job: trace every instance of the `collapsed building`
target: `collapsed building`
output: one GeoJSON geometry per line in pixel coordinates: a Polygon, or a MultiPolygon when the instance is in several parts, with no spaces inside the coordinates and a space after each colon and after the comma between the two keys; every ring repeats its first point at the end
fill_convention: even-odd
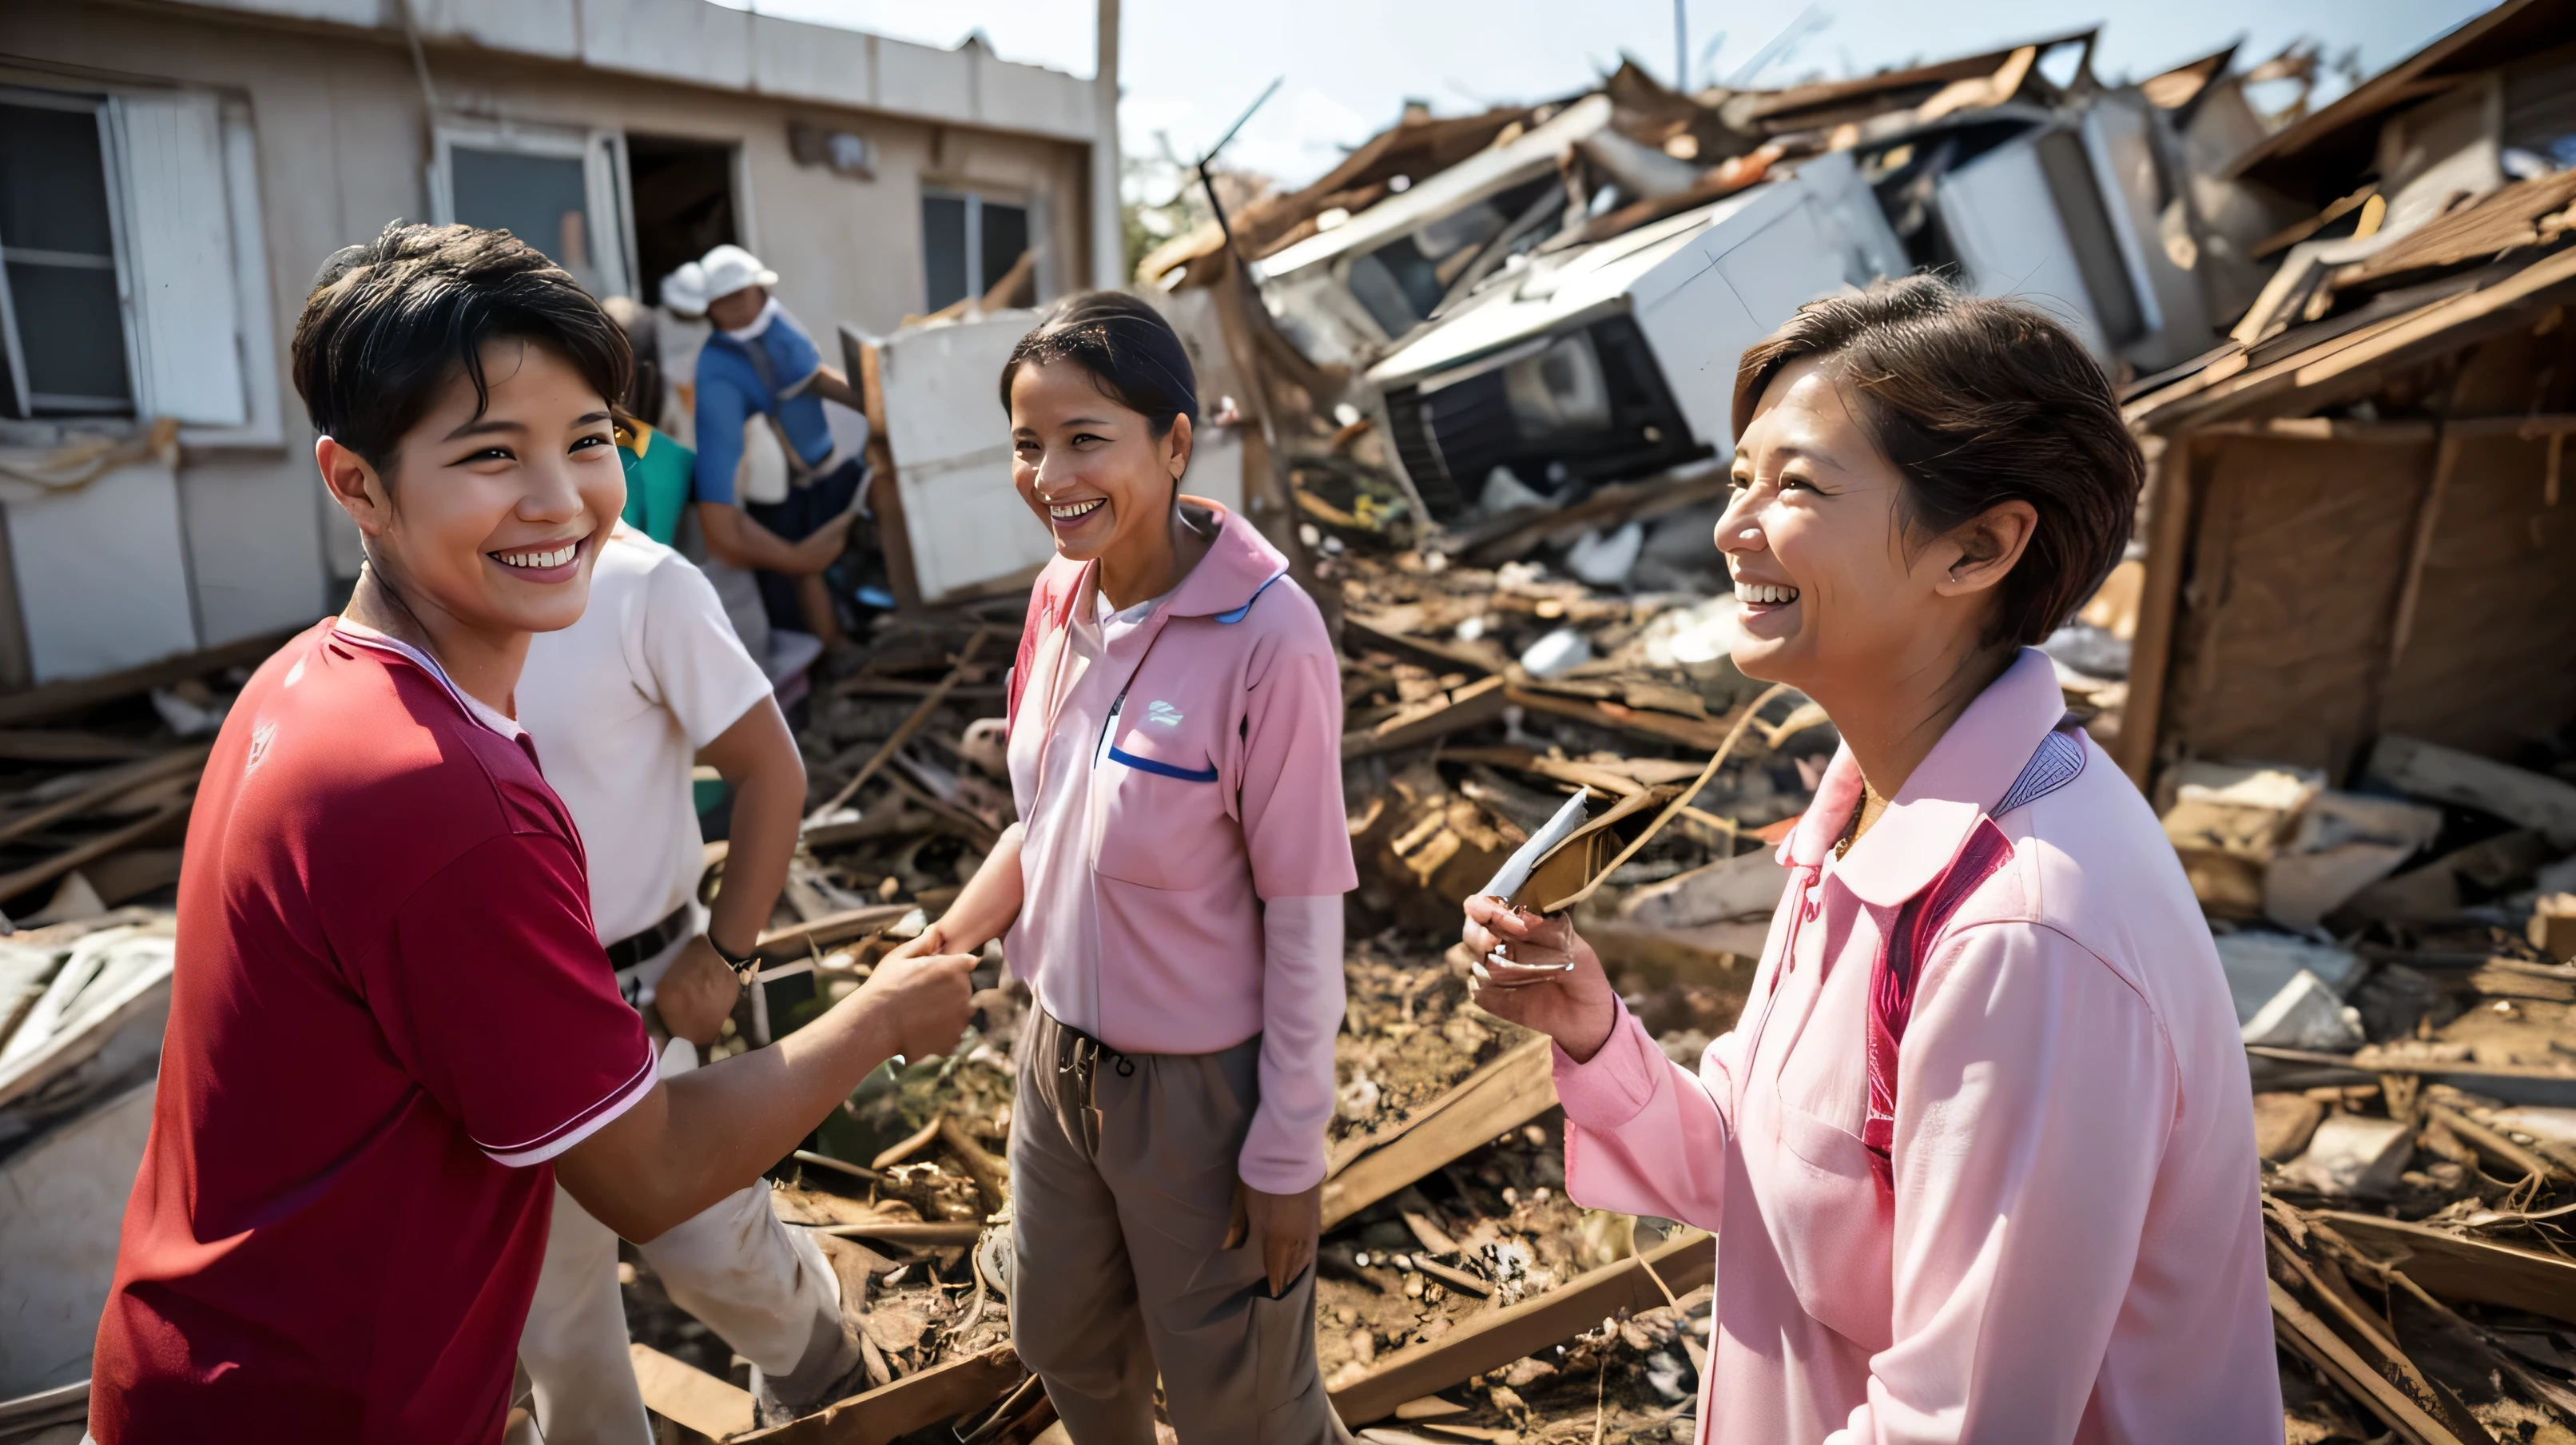
{"type": "MultiPolygon", "coordinates": [[[[1310,186],[1241,203],[1146,256],[1137,275],[1193,349],[1207,422],[1189,480],[1278,540],[1336,628],[1345,662],[1345,798],[1358,866],[1317,1293],[1318,1346],[1337,1411],[1375,1445],[1690,1440],[1712,1309],[1706,1235],[1570,1201],[1546,1045],[1470,1004],[1455,908],[1576,789],[1597,799],[1578,915],[1631,1008],[1678,1060],[1733,1024],[1782,883],[1770,854],[1836,742],[1822,711],[1733,670],[1733,608],[1708,538],[1722,486],[1734,356],[1809,298],[1925,267],[2051,308],[2112,371],[2152,465],[2132,554],[2050,648],[2070,705],[2154,802],[2219,940],[2253,1069],[2274,1313],[2291,1441],[2535,1442],[2576,1436],[2576,830],[2576,560],[2562,473],[2576,374],[2564,309],[2576,290],[2576,6],[2512,0],[2312,113],[2261,108],[2267,83],[2303,84],[2314,57],[2213,54],[2132,85],[2095,77],[2090,31],[1849,81],[1679,95],[1628,64],[1586,96],[1391,127],[1310,186]]],[[[992,421],[991,376],[1032,317],[1002,288],[931,323],[840,339],[869,405],[877,526],[901,608],[877,621],[865,669],[817,690],[798,718],[814,793],[795,874],[722,1052],[760,1046],[814,1015],[950,901],[1011,817],[997,741],[1004,669],[1046,539],[1024,523],[992,421]]],[[[149,826],[187,806],[181,705],[216,707],[241,656],[204,657],[0,702],[0,752],[26,773],[0,835],[41,926],[1,943],[0,1166],[23,1209],[0,1213],[10,1284],[71,1323],[111,1253],[60,1251],[34,1272],[26,1220],[115,1210],[168,985],[167,919],[122,874],[176,863],[149,826]],[[102,877],[146,906],[111,913],[75,894],[102,877]]],[[[1027,1000],[996,949],[978,975],[976,1032],[953,1054],[879,1074],[776,1175],[780,1216],[821,1233],[863,1317],[872,1389],[761,1439],[1030,1445],[1053,1414],[1007,1348],[1010,1055],[1027,1000]]],[[[751,1437],[740,1365],[630,1257],[637,1374],[666,1439],[751,1437]]],[[[0,1441],[80,1419],[69,1386],[0,1404],[0,1441]]]]}

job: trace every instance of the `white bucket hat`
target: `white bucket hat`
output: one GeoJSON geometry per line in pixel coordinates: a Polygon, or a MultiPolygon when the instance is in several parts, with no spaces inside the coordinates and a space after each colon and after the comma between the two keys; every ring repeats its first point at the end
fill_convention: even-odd
{"type": "Polygon", "coordinates": [[[662,280],[660,291],[661,305],[673,312],[684,317],[697,317],[705,312],[708,300],[705,271],[699,262],[691,261],[682,264],[662,280]]]}
{"type": "Polygon", "coordinates": [[[779,280],[778,274],[764,266],[758,258],[739,246],[727,244],[715,247],[698,263],[703,269],[705,297],[711,301],[752,286],[774,287],[779,280]]]}

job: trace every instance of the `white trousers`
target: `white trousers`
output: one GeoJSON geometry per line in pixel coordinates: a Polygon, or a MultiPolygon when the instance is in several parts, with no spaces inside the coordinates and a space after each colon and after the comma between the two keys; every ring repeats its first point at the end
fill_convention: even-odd
{"type": "MultiPolygon", "coordinates": [[[[787,1227],[776,1218],[765,1181],[753,1183],[638,1249],[674,1301],[772,1378],[792,1373],[818,1338],[838,1339],[841,1288],[811,1231],[787,1227]]],[[[558,1185],[543,1267],[518,1350],[534,1388],[535,1418],[546,1445],[650,1445],[652,1438],[634,1373],[618,1275],[618,1238],[558,1185]]]]}

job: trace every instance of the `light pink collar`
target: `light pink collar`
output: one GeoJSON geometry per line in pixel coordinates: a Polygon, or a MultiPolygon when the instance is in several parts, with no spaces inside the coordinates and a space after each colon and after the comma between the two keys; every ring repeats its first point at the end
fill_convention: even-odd
{"type": "MultiPolygon", "coordinates": [[[[2047,656],[2027,647],[1942,736],[1868,833],[1835,866],[1835,876],[1864,902],[1884,908],[1901,905],[1931,883],[1958,852],[1977,820],[2001,801],[2044,738],[2065,715],[2064,697],[2047,656]]],[[[1847,745],[1837,750],[1817,788],[1814,801],[1778,851],[1784,866],[1822,868],[1861,795],[1862,778],[1847,745]]]]}

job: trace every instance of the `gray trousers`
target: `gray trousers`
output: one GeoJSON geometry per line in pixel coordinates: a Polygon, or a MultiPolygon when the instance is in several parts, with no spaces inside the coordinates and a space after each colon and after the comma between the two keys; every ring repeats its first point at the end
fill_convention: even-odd
{"type": "Polygon", "coordinates": [[[1256,1243],[1224,1250],[1241,1147],[1258,1098],[1258,1036],[1217,1054],[1120,1056],[1056,1022],[1042,1007],[1033,1010],[1019,1047],[1018,1090],[1009,1141],[1016,1253],[1010,1302],[1013,1343],[1045,1388],[1076,1445],[1153,1445],[1157,1365],[1180,1445],[1321,1445],[1350,1439],[1330,1409],[1315,1354],[1314,1275],[1311,1267],[1274,1301],[1256,1243]]]}

